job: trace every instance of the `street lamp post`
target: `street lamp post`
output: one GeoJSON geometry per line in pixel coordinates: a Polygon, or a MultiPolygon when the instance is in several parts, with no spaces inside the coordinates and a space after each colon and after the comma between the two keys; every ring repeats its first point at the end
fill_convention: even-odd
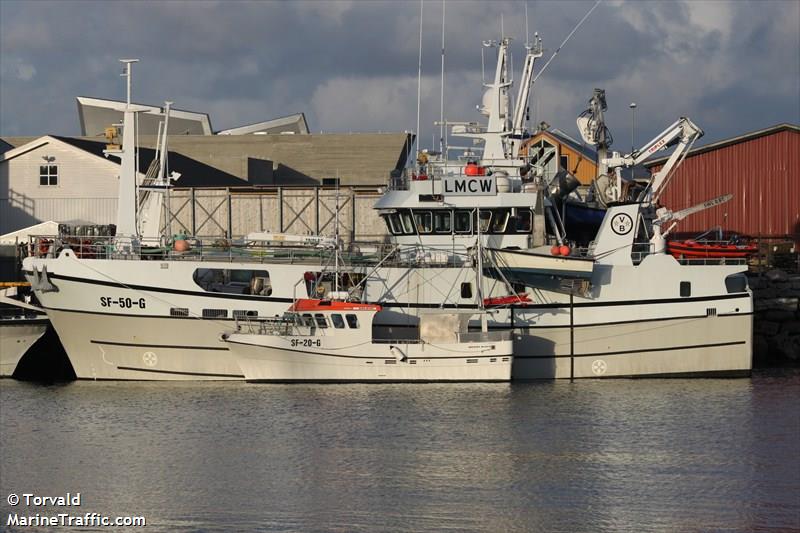
{"type": "Polygon", "coordinates": [[[634,101],[628,106],[631,110],[632,115],[631,132],[631,144],[632,146],[631,151],[632,154],[635,149],[635,112],[637,105],[634,101]]]}

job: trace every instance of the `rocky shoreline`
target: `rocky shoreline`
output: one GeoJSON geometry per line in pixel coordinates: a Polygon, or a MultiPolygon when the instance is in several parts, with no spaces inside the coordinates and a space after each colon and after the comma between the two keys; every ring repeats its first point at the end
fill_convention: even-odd
{"type": "Polygon", "coordinates": [[[754,367],[775,366],[791,366],[800,365],[800,274],[791,274],[779,269],[771,269],[762,274],[749,274],[748,281],[754,295],[754,318],[753,359],[754,367]]]}

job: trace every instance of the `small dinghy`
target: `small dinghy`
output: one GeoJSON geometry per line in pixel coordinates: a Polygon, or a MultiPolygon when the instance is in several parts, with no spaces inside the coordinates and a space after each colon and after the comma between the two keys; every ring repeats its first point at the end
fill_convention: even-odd
{"type": "Polygon", "coordinates": [[[697,241],[693,240],[675,240],[667,242],[667,251],[674,257],[678,259],[707,258],[746,258],[758,252],[758,247],[754,244],[741,244],[697,241]]]}

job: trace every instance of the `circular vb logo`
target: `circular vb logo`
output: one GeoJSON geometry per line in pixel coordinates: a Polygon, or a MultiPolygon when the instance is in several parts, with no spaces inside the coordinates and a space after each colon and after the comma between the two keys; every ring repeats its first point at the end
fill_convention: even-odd
{"type": "Polygon", "coordinates": [[[621,213],[614,216],[611,220],[611,225],[612,229],[616,234],[621,235],[625,235],[631,231],[633,226],[633,220],[627,213],[621,213]]]}
{"type": "Polygon", "coordinates": [[[154,367],[157,363],[158,359],[156,354],[152,351],[148,351],[143,354],[142,358],[145,365],[149,367],[154,367]]]}

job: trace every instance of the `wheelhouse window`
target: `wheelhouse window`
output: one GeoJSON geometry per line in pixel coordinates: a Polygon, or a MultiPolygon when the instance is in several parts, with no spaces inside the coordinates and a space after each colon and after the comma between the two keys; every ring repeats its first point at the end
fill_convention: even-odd
{"type": "Polygon", "coordinates": [[[430,233],[433,231],[432,214],[430,211],[414,211],[414,217],[416,224],[417,231],[420,233],[430,233]]]}
{"type": "Polygon", "coordinates": [[[359,328],[359,322],[357,316],[354,314],[346,314],[345,317],[348,325],[350,329],[355,329],[359,328]]]}
{"type": "Polygon", "coordinates": [[[530,210],[526,209],[518,209],[516,219],[516,231],[519,233],[529,233],[532,228],[532,214],[530,210]]]}
{"type": "Polygon", "coordinates": [[[492,219],[492,212],[487,210],[479,210],[480,232],[483,233],[488,233],[490,227],[490,223],[492,219]]]}
{"type": "Polygon", "coordinates": [[[505,233],[508,223],[510,216],[510,209],[500,209],[495,211],[493,221],[491,227],[491,233],[496,233],[500,234],[505,233]]]}
{"type": "Polygon", "coordinates": [[[263,270],[234,269],[199,268],[194,271],[193,279],[195,283],[207,292],[216,292],[232,294],[242,294],[262,296],[270,296],[272,292],[269,273],[263,270]]]}
{"type": "Polygon", "coordinates": [[[318,327],[323,329],[328,327],[327,321],[325,315],[321,313],[316,313],[314,316],[316,323],[318,327]]]}
{"type": "Polygon", "coordinates": [[[455,211],[454,220],[455,233],[471,233],[472,229],[472,216],[470,211],[463,210],[455,211]]]}
{"type": "Polygon", "coordinates": [[[406,234],[415,234],[413,221],[410,213],[406,211],[402,211],[400,215],[403,231],[406,234]]]}
{"type": "Polygon", "coordinates": [[[434,231],[437,233],[441,233],[448,234],[452,233],[452,214],[450,210],[439,210],[434,212],[434,231]]]}
{"type": "Polygon", "coordinates": [[[403,233],[402,225],[401,223],[399,214],[395,213],[390,214],[385,216],[390,232],[394,235],[402,235],[403,233]]]}
{"type": "Polygon", "coordinates": [[[341,329],[345,328],[345,325],[344,320],[341,314],[331,314],[331,321],[335,329],[341,329]]]}
{"type": "Polygon", "coordinates": [[[39,174],[40,186],[58,186],[58,165],[40,165],[40,172],[39,174]]]}

